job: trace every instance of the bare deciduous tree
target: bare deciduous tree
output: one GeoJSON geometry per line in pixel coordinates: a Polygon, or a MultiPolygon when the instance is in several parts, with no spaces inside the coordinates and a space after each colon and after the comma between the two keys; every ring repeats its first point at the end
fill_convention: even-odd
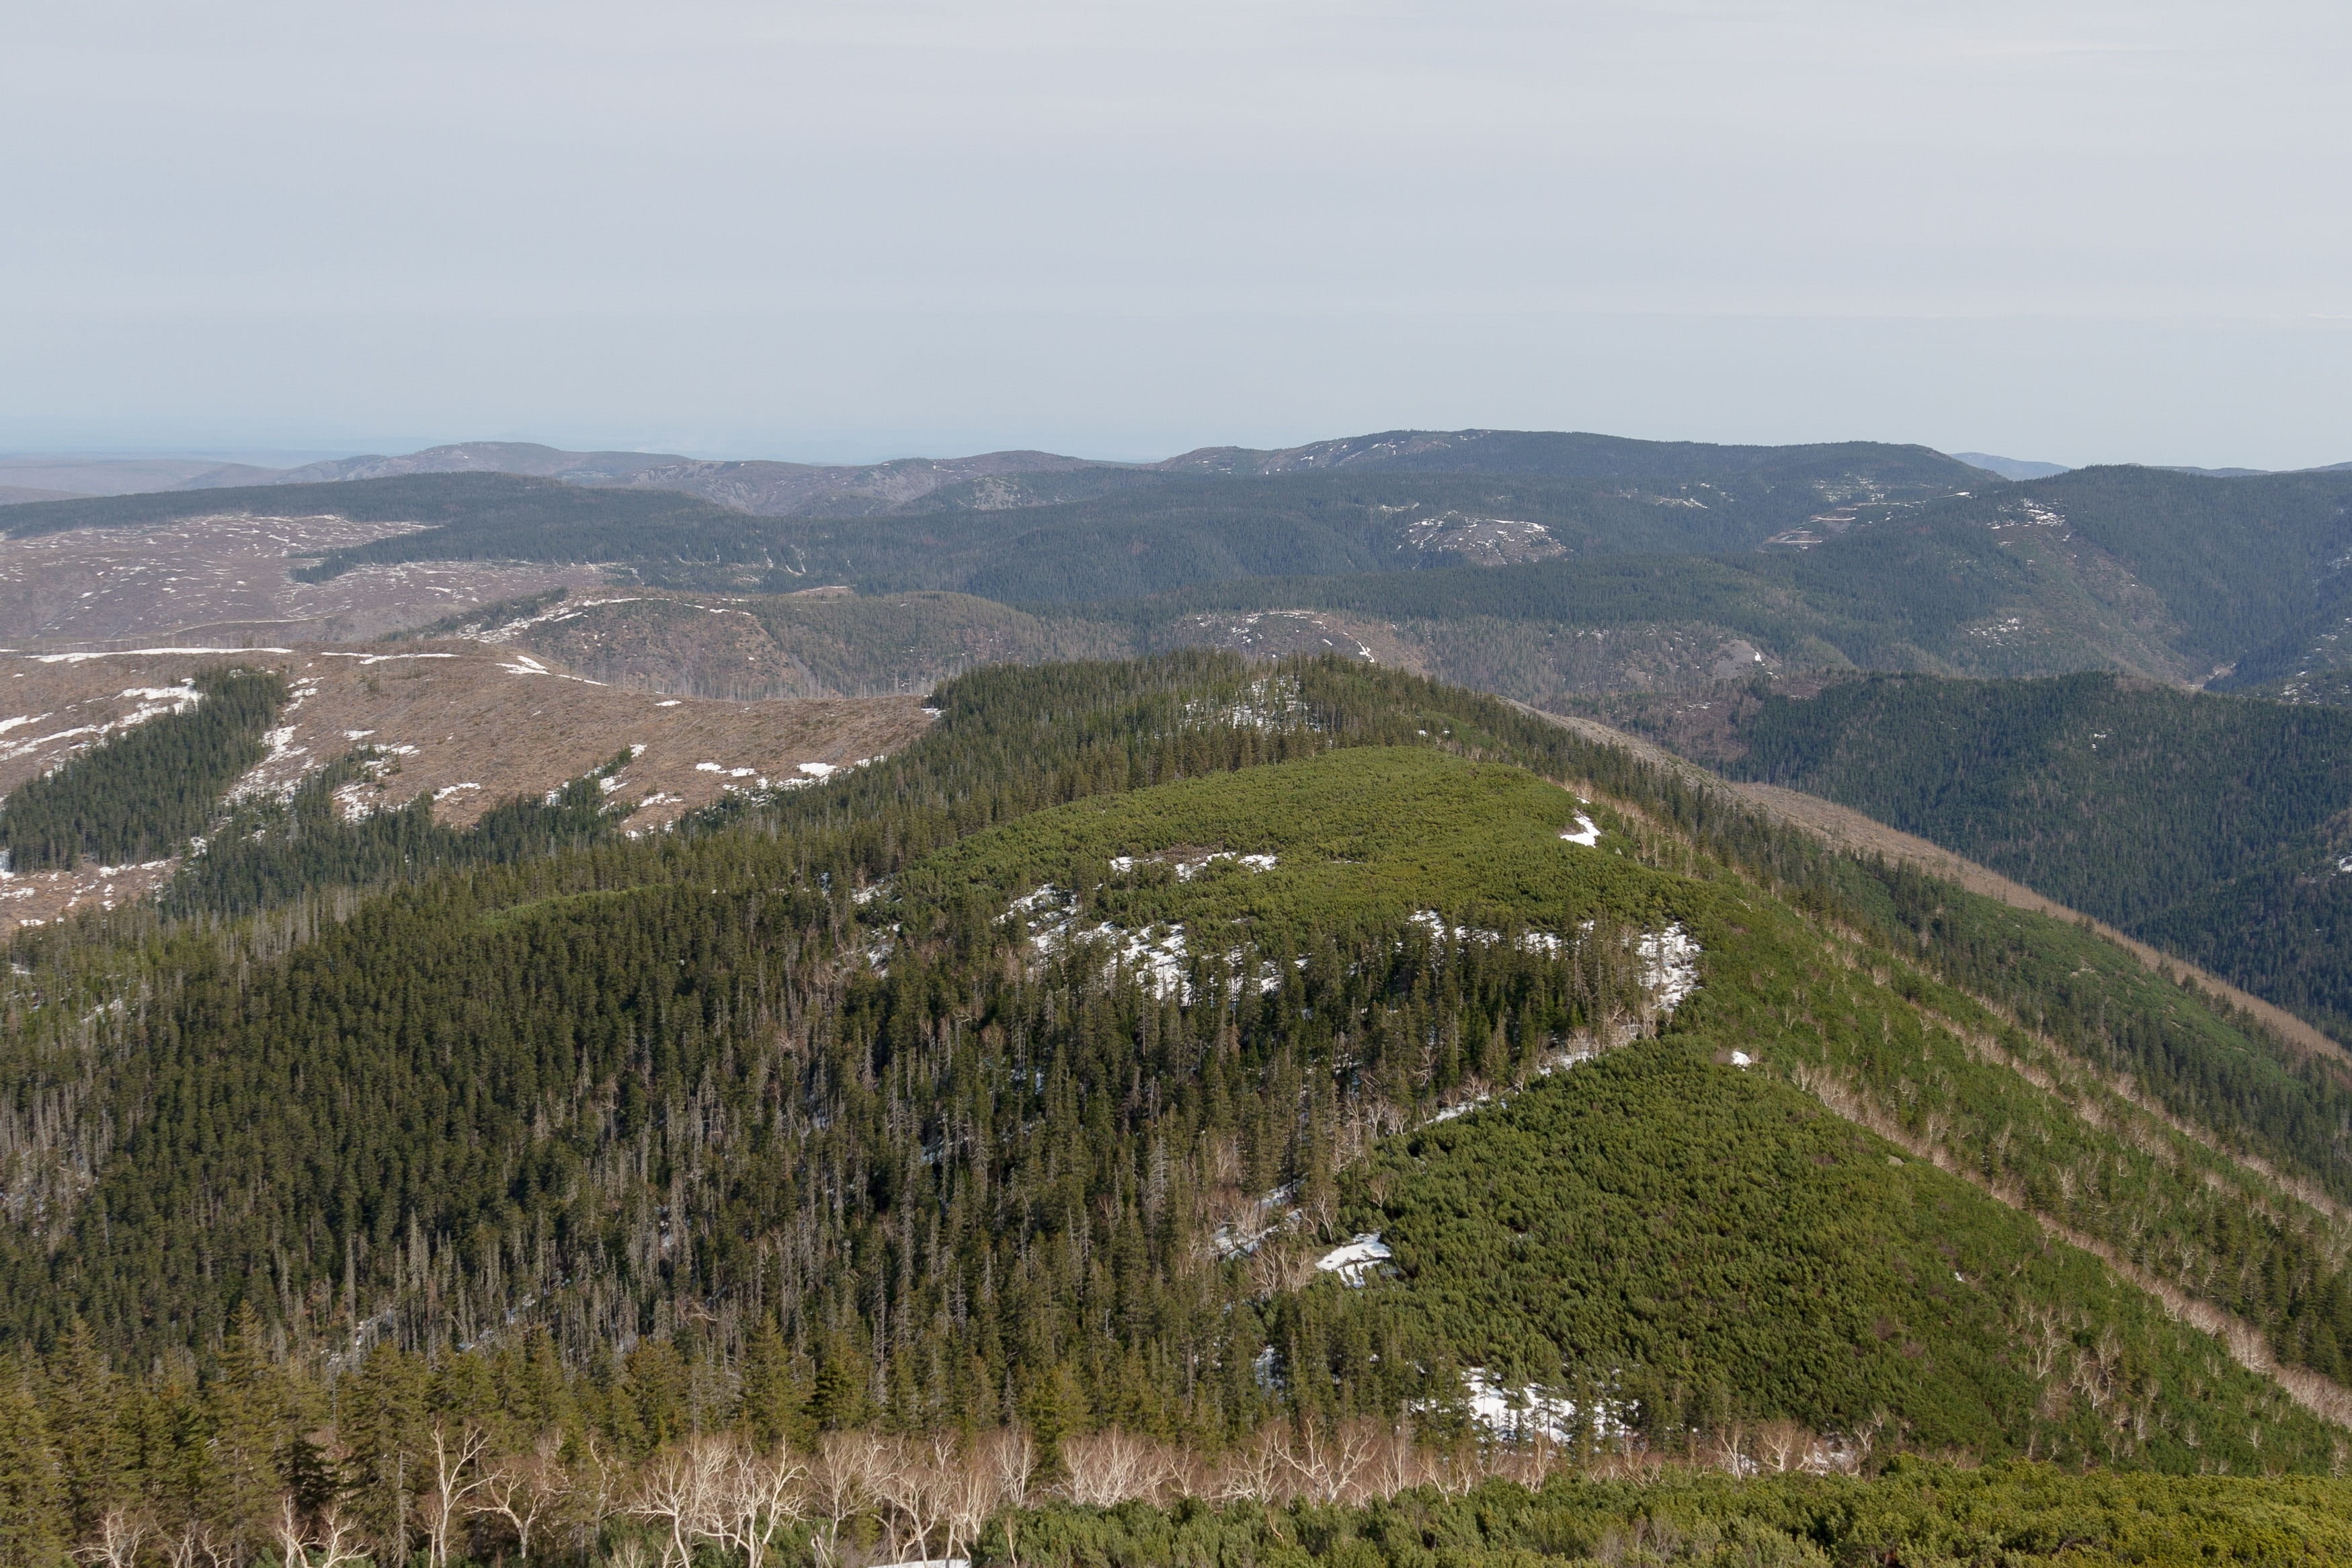
{"type": "Polygon", "coordinates": [[[975,1451],[982,1464],[993,1471],[997,1500],[1001,1506],[1022,1507],[1028,1502],[1031,1479],[1035,1470],[1035,1445],[1027,1432],[1015,1428],[1001,1428],[984,1435],[976,1444],[975,1451]]]}
{"type": "Polygon", "coordinates": [[[1300,1492],[1312,1500],[1327,1503],[1359,1500],[1360,1483],[1376,1453],[1381,1431],[1375,1424],[1359,1420],[1341,1423],[1327,1427],[1318,1421],[1307,1421],[1286,1452],[1300,1492]]]}
{"type": "Polygon", "coordinates": [[[165,1537],[164,1552],[171,1568],[199,1568],[200,1563],[211,1564],[215,1568],[224,1568],[235,1556],[231,1543],[213,1534],[208,1526],[191,1522],[175,1534],[165,1537]]]}
{"type": "Polygon", "coordinates": [[[1208,1495],[1217,1500],[1274,1502],[1286,1499],[1291,1469],[1288,1458],[1286,1436],[1276,1427],[1267,1426],[1225,1457],[1210,1479],[1208,1495]]]}
{"type": "Polygon", "coordinates": [[[529,1455],[507,1456],[481,1467],[482,1484],[476,1513],[503,1520],[516,1538],[518,1558],[530,1560],[533,1532],[571,1500],[573,1487],[572,1476],[562,1461],[560,1435],[544,1434],[529,1455]]]}
{"type": "Polygon", "coordinates": [[[1760,1467],[1774,1473],[1783,1473],[1801,1466],[1815,1439],[1797,1422],[1785,1419],[1777,1419],[1762,1424],[1758,1429],[1755,1444],[1755,1451],[1760,1467]]]}
{"type": "Polygon", "coordinates": [[[1760,1467],[1750,1452],[1751,1439],[1744,1424],[1736,1422],[1715,1432],[1707,1444],[1707,1457],[1713,1466],[1734,1477],[1743,1478],[1756,1473],[1760,1467]]]}
{"type": "Polygon", "coordinates": [[[356,1525],[344,1518],[338,1505],[331,1503],[319,1517],[312,1539],[319,1553],[312,1568],[338,1568],[368,1561],[369,1554],[360,1547],[360,1533],[356,1525]]]}
{"type": "Polygon", "coordinates": [[[1072,1501],[1093,1506],[1108,1506],[1129,1500],[1156,1501],[1181,1470],[1175,1455],[1161,1443],[1115,1428],[1071,1439],[1063,1446],[1063,1459],[1069,1477],[1066,1489],[1072,1501]]]}
{"type": "Polygon", "coordinates": [[[442,1422],[436,1420],[428,1430],[435,1468],[433,1490],[421,1500],[423,1522],[428,1540],[429,1560],[434,1568],[447,1568],[450,1536],[468,1500],[484,1484],[479,1461],[488,1445],[487,1434],[470,1426],[453,1437],[442,1422]]]}
{"type": "Polygon", "coordinates": [[[840,1532],[845,1524],[859,1514],[874,1493],[872,1478],[880,1468],[888,1446],[874,1434],[864,1432],[835,1432],[823,1435],[809,1478],[815,1516],[824,1524],[814,1542],[821,1568],[831,1568],[837,1563],[840,1532]]]}
{"type": "Polygon", "coordinates": [[[663,1525],[668,1533],[662,1558],[663,1567],[691,1568],[694,1545],[698,1539],[718,1539],[721,1527],[721,1509],[736,1455],[734,1439],[722,1436],[701,1436],[661,1453],[650,1463],[628,1511],[663,1525]]]}
{"type": "Polygon", "coordinates": [[[152,1521],[142,1511],[117,1508],[107,1512],[100,1521],[97,1539],[75,1550],[72,1556],[90,1568],[134,1568],[140,1547],[153,1532],[152,1521]]]}
{"type": "Polygon", "coordinates": [[[719,1514],[721,1544],[742,1552],[746,1568],[763,1568],[768,1548],[778,1530],[806,1517],[809,1468],[781,1444],[769,1454],[738,1449],[724,1475],[719,1514]]]}
{"type": "Polygon", "coordinates": [[[875,1496],[887,1507],[886,1518],[894,1558],[902,1552],[897,1527],[903,1523],[916,1552],[928,1560],[929,1541],[946,1516],[961,1460],[952,1436],[935,1434],[924,1440],[887,1439],[877,1449],[879,1461],[868,1480],[875,1496]]]}
{"type": "Polygon", "coordinates": [[[280,1509],[273,1529],[278,1546],[281,1568],[309,1568],[309,1534],[303,1524],[296,1500],[290,1494],[281,1497],[280,1509]]]}

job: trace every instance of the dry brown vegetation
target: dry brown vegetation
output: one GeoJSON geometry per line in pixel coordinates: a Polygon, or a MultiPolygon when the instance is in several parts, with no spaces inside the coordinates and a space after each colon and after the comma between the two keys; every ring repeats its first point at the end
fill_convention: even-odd
{"type": "MultiPolygon", "coordinates": [[[[844,767],[899,749],[929,725],[918,697],[727,702],[663,696],[591,683],[541,661],[472,643],[0,656],[0,794],[58,767],[141,715],[168,709],[172,692],[198,669],[230,662],[282,670],[295,693],[271,737],[271,755],[238,784],[239,791],[291,790],[306,774],[361,747],[374,747],[390,762],[378,784],[347,791],[346,810],[367,810],[433,794],[440,820],[463,826],[502,800],[543,793],[604,763],[625,747],[644,748],[614,781],[614,799],[645,802],[625,820],[630,831],[655,829],[740,789],[814,776],[801,766],[844,767]]],[[[171,873],[168,862],[137,867],[93,867],[7,878],[0,889],[0,930],[54,918],[91,903],[110,905],[140,898],[171,873]]]]}
{"type": "Polygon", "coordinates": [[[296,581],[289,573],[307,559],[423,525],[352,523],[342,518],[219,516],[145,527],[79,528],[0,541],[0,628],[15,646],[100,646],[127,641],[282,642],[366,640],[496,601],[604,580],[601,568],[547,564],[444,561],[362,567],[317,584],[296,581]]]}

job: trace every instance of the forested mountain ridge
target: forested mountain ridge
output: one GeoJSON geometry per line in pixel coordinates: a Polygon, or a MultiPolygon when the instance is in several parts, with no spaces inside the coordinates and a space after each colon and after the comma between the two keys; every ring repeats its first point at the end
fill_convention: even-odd
{"type": "MultiPolygon", "coordinates": [[[[1874,1469],[1890,1451],[1946,1449],[2173,1472],[2327,1471],[2352,1421],[2352,1285],[2344,1266],[2352,1082],[2085,932],[1777,827],[1726,792],[1484,697],[1331,659],[1263,666],[1190,653],[1140,663],[990,670],[942,686],[924,739],[822,786],[735,801],[669,835],[562,834],[488,861],[443,858],[350,882],[363,823],[307,818],[310,851],[232,900],[99,916],[18,936],[0,988],[0,1334],[35,1368],[0,1453],[49,1455],[59,1531],[92,1531],[124,1499],[249,1561],[284,1490],[303,1530],[332,1511],[380,1552],[514,1545],[512,1521],[436,1510],[470,1477],[555,1475],[605,1531],[707,1442],[814,1444],[1017,1427],[1075,1487],[1103,1443],[1176,1444],[1234,1474],[1297,1442],[1412,1423],[1402,1467],[1555,1450],[1596,1466],[1711,1443],[1749,1466],[1763,1430],[1812,1468],[1874,1469]]],[[[851,1513],[936,1542],[920,1513],[852,1489],[851,1513]]]]}
{"type": "MultiPolygon", "coordinates": [[[[931,1380],[920,1299],[786,1287],[819,1258],[891,1257],[899,1188],[954,1178],[938,1139],[1005,1166],[990,1190],[1057,1147],[1114,1191],[1168,1159],[1169,1208],[1132,1190],[1137,1290],[1203,1235],[1199,1198],[1292,1186],[1308,1220],[1346,1229],[1350,1204],[1402,1202],[1339,1156],[1349,1143],[1522,1082],[1509,1106],[1446,1124],[1479,1139],[1619,1072],[1664,1073],[1670,1103],[1802,1081],[1869,1104],[1935,1145],[2026,1116],[2039,1092],[1999,1061],[2030,1056],[2168,1147],[2178,1169],[2118,1147],[2116,1173],[2201,1214],[2251,1181],[2283,1228],[2226,1239],[2170,1234],[2164,1249],[2306,1248],[2330,1222],[2207,1146],[2179,1138],[2069,1065],[2076,1050],[2125,1069],[2173,1113],[2333,1191],[2352,1180],[2327,1132],[2345,1088],[2064,928],[1833,858],[1483,699],[1323,664],[1268,678],[1201,662],[978,677],[943,692],[940,733],[896,759],[701,833],[439,877],[360,905],[275,959],[202,928],[161,928],[127,948],[68,930],[22,939],[16,1016],[37,1061],[94,1026],[131,1053],[97,1186],[41,1219],[42,1245],[10,1264],[12,1322],[44,1340],[76,1309],[122,1346],[212,1343],[240,1299],[315,1347],[354,1311],[398,1342],[446,1350],[531,1296],[568,1355],[640,1333],[737,1336],[789,1299],[795,1337],[835,1312],[870,1336],[898,1311],[914,1359],[866,1391],[907,1417],[994,1393],[931,1380]],[[1929,953],[2011,1008],[2037,996],[2047,1036],[2026,1036],[1946,979],[1840,982],[1777,1000],[1821,937],[1796,907],[1712,858],[1743,853],[1929,953]],[[1677,927],[1707,956],[1664,1037],[1601,1071],[1541,1072],[1547,1052],[1661,1016],[1652,945],[1677,927]],[[245,1272],[143,1242],[202,1187],[254,1194],[206,1228],[213,1259],[282,1255],[269,1301],[254,1301],[245,1272]],[[252,1121],[236,1104],[308,1105],[294,1079],[362,1072],[414,1107],[404,1142],[356,1105],[252,1121]],[[828,1242],[830,1221],[779,1253],[757,1239],[803,1207],[791,1186],[834,1166],[878,1210],[828,1242]],[[1080,1135],[1139,1082],[1187,1083],[1230,1015],[1244,1053],[1217,1072],[1297,1085],[1270,1098],[1230,1078],[1198,1103],[1146,1096],[1080,1135]],[[88,1026],[66,999],[168,971],[172,999],[88,1026]],[[1051,884],[1070,928],[1059,948],[1004,913],[1051,884]],[[1535,759],[1644,813],[1589,805],[1498,760],[1535,759]],[[1186,1176],[1175,1151],[1227,1124],[1233,1148],[1186,1176]],[[785,1120],[772,1127],[737,1096],[774,1072],[785,1120]],[[792,1176],[757,1155],[778,1137],[817,1140],[792,1176]],[[1126,1051],[1162,1036],[1167,1063],[1139,1078],[1126,1051]],[[989,1065],[1025,1038],[1042,1079],[989,1065]],[[1103,941],[1129,954],[1114,977],[1079,959],[1103,941]],[[351,1151],[320,1168],[297,1150],[315,1135],[351,1151]],[[1761,1073],[1712,1066],[1735,1042],[1765,1063],[1761,1073]],[[1381,1053],[1418,1040],[1425,1007],[1445,1047],[1381,1053]],[[1002,961],[1026,949],[1049,959],[1026,979],[1002,961]],[[2077,975],[2067,1004],[2032,965],[2077,975]],[[804,1091],[830,1108],[803,1127],[792,1109],[804,1091]],[[2002,944],[2049,937],[2021,969],[2002,944]],[[2205,1063],[2193,1080],[2160,1069],[2180,1052],[2205,1063]],[[1013,1145],[985,1130],[1042,1117],[1013,1145]],[[1459,823],[1454,843],[1401,823],[1459,823]],[[1942,1087],[1921,1104],[1919,1052],[1942,1087]],[[635,1205],[671,1193],[662,1226],[635,1205]],[[1114,849],[1131,870],[1087,876],[1114,849]],[[218,1153],[189,1161],[200,1125],[218,1153]],[[1061,1033],[1093,1016],[1112,1033],[1061,1033]],[[1882,1030],[1907,1043],[1874,1061],[1882,1030]]],[[[2304,1306],[2230,1293],[2287,1362],[2334,1373],[2352,1304],[2323,1271],[2304,1306]]],[[[1148,1334],[1132,1366],[1073,1365],[1089,1408],[1122,1409],[1147,1386],[1211,1431],[1265,1395],[1160,1380],[1148,1334]]],[[[1698,1333],[1667,1407],[1738,1386],[1698,1333]]],[[[2094,1236],[2121,1219],[2081,1186],[2035,1201],[2094,1236]]],[[[1832,942],[1829,974],[1906,963],[1866,936],[1832,942]]],[[[1478,1350],[1521,1375],[1559,1372],[1506,1336],[1478,1350]]],[[[1490,1333],[1481,1308],[1436,1336],[1462,1354],[1490,1333]]],[[[1038,1375],[1089,1340],[1006,1354],[1038,1375]]],[[[1185,1288],[1248,1289],[1253,1265],[1239,1260],[1185,1288]]],[[[1401,1396],[1388,1374],[1341,1397],[1360,1408],[1401,1396]]],[[[1956,1186],[1935,1194],[1988,1222],[1997,1211],[1956,1186]]],[[[1955,1429],[1999,1443],[2005,1418],[1988,1413],[1955,1429]]],[[[2046,1154],[2015,1167],[2030,1194],[2053,1168],[2046,1154]]],[[[2062,1111],[2048,1135],[2099,1143],[2062,1111]]],[[[1049,1290],[1010,1322],[1050,1323],[1049,1290]]]]}
{"type": "Polygon", "coordinates": [[[1701,699],[1604,701],[1598,710],[1731,773],[1827,797],[1943,845],[2209,968],[2351,1040],[2352,978],[2345,964],[2345,864],[2352,848],[2352,723],[2340,708],[2188,693],[2150,684],[2091,674],[2019,682],[1969,682],[1882,675],[1832,685],[1810,697],[1729,686],[1701,699]]]}

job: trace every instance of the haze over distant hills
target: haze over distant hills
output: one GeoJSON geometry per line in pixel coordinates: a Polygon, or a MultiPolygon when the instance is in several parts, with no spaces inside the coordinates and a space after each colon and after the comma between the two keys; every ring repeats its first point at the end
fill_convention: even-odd
{"type": "Polygon", "coordinates": [[[2022,460],[1979,452],[1957,452],[1950,455],[1959,460],[2012,481],[2051,477],[2069,471],[2068,465],[2032,460],[2022,460]]]}

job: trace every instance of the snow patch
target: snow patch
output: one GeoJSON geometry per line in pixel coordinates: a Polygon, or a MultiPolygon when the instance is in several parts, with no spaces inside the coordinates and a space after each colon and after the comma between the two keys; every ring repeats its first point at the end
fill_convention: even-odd
{"type": "Polygon", "coordinates": [[[1557,1444],[1570,1443],[1585,1431],[1604,1442],[1631,1432],[1629,1417],[1633,1412],[1624,1403],[1596,1397],[1590,1411],[1581,1410],[1573,1400],[1533,1384],[1513,1387],[1484,1367],[1470,1367],[1463,1373],[1465,1401],[1472,1419],[1496,1435],[1515,1442],[1540,1438],[1557,1444]]]}
{"type": "Polygon", "coordinates": [[[1587,847],[1598,847],[1601,830],[1587,814],[1580,811],[1575,817],[1576,828],[1573,831],[1563,830],[1559,836],[1562,841],[1587,847]]]}
{"type": "Polygon", "coordinates": [[[362,653],[345,652],[321,651],[318,656],[355,659],[362,667],[379,663],[402,660],[452,659],[459,656],[450,653],[362,653]]]}
{"type": "Polygon", "coordinates": [[[1645,935],[1636,940],[1635,950],[1642,963],[1642,982],[1659,1015],[1671,1015],[1684,999],[1699,988],[1697,961],[1704,950],[1679,923],[1674,923],[1659,933],[1645,935]]]}
{"type": "Polygon", "coordinates": [[[1163,863],[1171,865],[1178,881],[1190,882],[1210,864],[1229,861],[1255,873],[1274,869],[1278,862],[1276,855],[1260,853],[1243,854],[1231,852],[1213,852],[1206,854],[1187,859],[1165,860],[1157,855],[1113,857],[1108,863],[1114,873],[1122,875],[1129,874],[1140,864],[1163,863]]]}
{"type": "Polygon", "coordinates": [[[1360,1289],[1383,1273],[1392,1252],[1381,1240],[1379,1233],[1358,1234],[1347,1244],[1327,1254],[1317,1261],[1317,1270],[1335,1274],[1342,1284],[1360,1289]]]}
{"type": "Polygon", "coordinates": [[[153,648],[97,652],[79,652],[32,655],[37,661],[46,664],[78,664],[101,658],[163,656],[196,656],[224,654],[268,653],[289,654],[295,651],[283,647],[159,647],[153,648]]]}

